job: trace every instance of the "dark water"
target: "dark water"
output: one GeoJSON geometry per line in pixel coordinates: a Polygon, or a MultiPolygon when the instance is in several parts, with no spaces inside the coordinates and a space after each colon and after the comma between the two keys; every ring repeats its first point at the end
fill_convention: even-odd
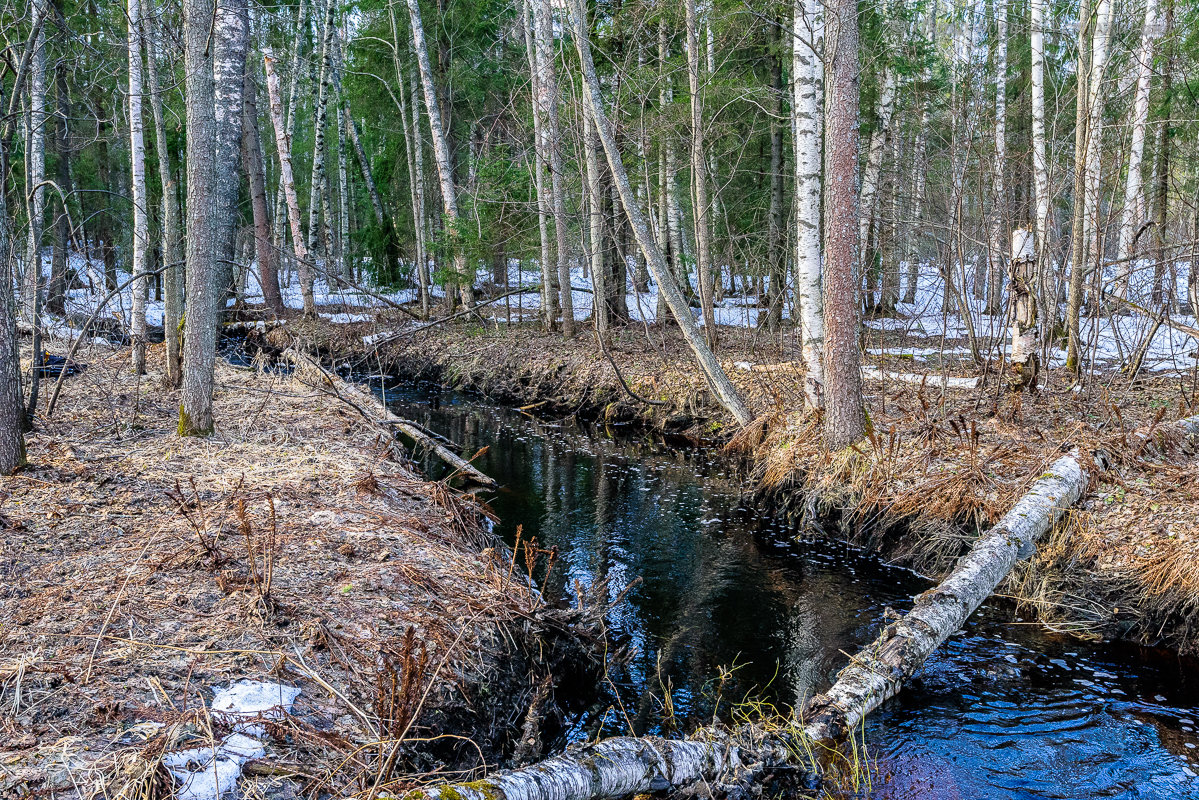
{"type": "MultiPolygon", "coordinates": [[[[571,421],[544,421],[473,398],[428,387],[388,386],[385,397],[397,412],[458,443],[468,456],[484,445],[491,449],[475,463],[504,487],[489,500],[510,543],[519,525],[542,546],[559,548],[546,591],[561,592],[607,579],[612,599],[634,578],[642,579],[609,616],[615,637],[634,651],[628,669],[610,677],[616,701],[602,724],[605,734],[685,731],[716,716],[725,719],[755,701],[787,709],[827,686],[846,656],[874,637],[887,605],[903,612],[927,581],[837,542],[795,540],[791,531],[741,503],[740,486],[703,452],[676,452],[646,440],[588,430],[571,421]]],[[[1044,633],[993,600],[937,653],[901,695],[869,718],[863,733],[878,770],[870,798],[1199,798],[1199,676],[1190,662],[1127,646],[1082,643],[1044,633]]]]}

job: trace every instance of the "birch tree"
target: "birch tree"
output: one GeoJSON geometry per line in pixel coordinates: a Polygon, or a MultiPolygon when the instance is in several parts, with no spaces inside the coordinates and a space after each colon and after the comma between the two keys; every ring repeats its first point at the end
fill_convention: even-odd
{"type": "Polygon", "coordinates": [[[1156,0],[1146,0],[1140,45],[1136,53],[1137,80],[1130,118],[1131,136],[1117,251],[1118,272],[1115,289],[1118,297],[1127,298],[1136,230],[1140,221],[1138,211],[1143,206],[1142,193],[1142,169],[1153,65],[1154,40],[1161,33],[1156,0]]]}
{"type": "MultiPolygon", "coordinates": [[[[309,254],[315,252],[322,238],[321,216],[322,200],[326,186],[326,138],[330,57],[330,46],[335,27],[335,9],[334,0],[325,0],[320,47],[318,78],[316,88],[312,166],[310,183],[308,227],[306,244],[309,254]]],[[[334,254],[325,249],[326,269],[334,254]]],[[[323,224],[330,225],[332,221],[326,217],[323,224]]]]}
{"type": "MultiPolygon", "coordinates": [[[[888,146],[897,87],[897,75],[893,66],[888,63],[885,67],[875,113],[876,123],[870,137],[865,173],[862,178],[860,195],[861,209],[859,224],[859,251],[863,260],[863,269],[873,271],[870,233],[874,224],[880,177],[884,157],[888,146]]],[[[873,303],[873,297],[867,299],[867,303],[873,303]]]]}
{"type": "Polygon", "coordinates": [[[136,375],[144,374],[145,368],[146,328],[146,267],[149,238],[142,104],[143,96],[142,80],[141,0],[128,0],[127,8],[128,30],[128,101],[133,217],[131,307],[132,368],[136,375]]]}
{"type": "Polygon", "coordinates": [[[792,102],[795,181],[796,189],[796,249],[795,260],[796,304],[805,374],[804,379],[805,405],[810,410],[818,410],[824,406],[824,324],[821,270],[821,208],[822,186],[821,98],[822,92],[821,21],[819,0],[794,0],[792,42],[792,102]]]}
{"type": "Polygon", "coordinates": [[[527,0],[522,1],[522,30],[529,66],[534,137],[534,190],[539,233],[540,250],[539,267],[541,279],[540,293],[542,313],[545,328],[548,332],[555,327],[557,316],[557,298],[553,288],[555,280],[550,258],[551,250],[549,234],[549,203],[545,177],[546,162],[544,124],[541,111],[539,81],[531,17],[532,11],[527,0]]]}
{"type": "Polygon", "coordinates": [[[546,156],[550,177],[550,189],[555,235],[555,250],[563,338],[573,338],[574,325],[564,184],[565,169],[562,156],[559,117],[559,94],[555,67],[550,0],[532,0],[534,23],[533,27],[538,93],[546,156]]]}
{"type": "Polygon", "coordinates": [[[700,56],[697,31],[698,26],[695,0],[685,0],[686,20],[686,33],[691,115],[691,157],[693,192],[693,212],[695,225],[697,282],[705,336],[709,347],[714,347],[717,337],[714,313],[710,215],[707,180],[707,158],[704,148],[703,100],[700,87],[700,56]]]}
{"type": "Polygon", "coordinates": [[[237,210],[240,188],[243,103],[243,90],[248,44],[247,17],[243,10],[249,0],[217,0],[217,17],[214,24],[211,48],[213,53],[216,168],[216,245],[215,266],[218,279],[216,300],[219,316],[226,301],[236,290],[234,275],[236,256],[235,239],[237,210]]]}
{"type": "Polygon", "coordinates": [[[461,238],[458,203],[448,142],[442,120],[432,68],[428,53],[418,0],[407,0],[414,48],[420,74],[436,165],[440,180],[446,231],[452,242],[454,256],[454,268],[463,304],[468,308],[473,308],[473,268],[468,267],[466,254],[461,238]]]}
{"type": "Polygon", "coordinates": [[[149,95],[154,127],[159,176],[162,187],[161,210],[161,250],[164,263],[162,275],[164,307],[164,337],[166,354],[164,372],[164,383],[167,388],[179,388],[182,379],[181,370],[182,345],[181,328],[183,320],[183,260],[178,201],[178,188],[167,143],[161,85],[158,72],[158,56],[157,15],[154,0],[143,0],[142,19],[146,53],[146,73],[149,84],[149,95]]]}
{"type": "Polygon", "coordinates": [[[748,408],[705,342],[691,313],[685,298],[669,270],[662,252],[652,237],[644,214],[638,205],[618,148],[612,124],[605,110],[599,80],[591,54],[586,14],[580,0],[570,0],[569,11],[584,84],[584,98],[593,119],[626,215],[649,267],[702,371],[717,400],[741,426],[749,424],[753,418],[748,408]]]}
{"type": "Polygon", "coordinates": [[[1067,366],[1077,372],[1081,371],[1080,315],[1086,274],[1089,269],[1098,269],[1101,256],[1100,242],[1098,232],[1100,177],[1101,179],[1100,150],[1104,101],[1102,94],[1103,79],[1106,68],[1114,7],[1113,0],[1099,0],[1096,9],[1097,22],[1091,45],[1087,91],[1087,109],[1082,206],[1082,229],[1074,235],[1082,237],[1084,258],[1072,265],[1067,311],[1068,344],[1067,355],[1067,366]]]}
{"type": "Polygon", "coordinates": [[[303,306],[303,312],[306,317],[316,316],[313,289],[314,279],[312,266],[300,222],[300,213],[291,156],[291,144],[284,119],[278,75],[275,70],[273,54],[269,48],[265,48],[263,53],[264,67],[266,73],[270,111],[276,138],[276,148],[280,165],[280,183],[283,188],[287,210],[287,219],[290,227],[293,253],[298,265],[303,306]]]}
{"type": "Polygon", "coordinates": [[[995,0],[995,70],[996,74],[994,148],[992,162],[992,212],[989,226],[988,257],[989,267],[985,311],[989,314],[998,314],[1001,306],[1002,278],[1005,273],[1003,250],[1006,238],[1004,232],[1008,216],[1005,174],[1007,166],[1006,131],[1007,103],[1007,0],[995,0]]]}
{"type": "MultiPolygon", "coordinates": [[[[255,256],[258,267],[259,282],[262,290],[265,305],[276,314],[281,314],[284,308],[278,280],[276,255],[271,246],[272,235],[271,222],[268,213],[265,167],[258,118],[258,99],[259,85],[254,78],[254,72],[247,63],[243,87],[242,140],[242,161],[248,184],[253,221],[255,256]]],[[[247,17],[245,23],[248,31],[250,22],[247,17]]]]}
{"type": "Polygon", "coordinates": [[[1048,243],[1050,212],[1049,183],[1045,115],[1045,88],[1044,67],[1045,57],[1044,34],[1044,12],[1046,0],[1029,0],[1030,11],[1031,91],[1031,126],[1034,203],[1034,227],[1035,266],[1038,296],[1043,300],[1047,297],[1048,274],[1051,269],[1048,257],[1048,243]]]}

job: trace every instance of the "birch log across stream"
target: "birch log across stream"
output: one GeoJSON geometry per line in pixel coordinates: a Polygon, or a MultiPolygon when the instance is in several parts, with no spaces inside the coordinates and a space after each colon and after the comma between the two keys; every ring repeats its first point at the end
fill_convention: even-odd
{"type": "Polygon", "coordinates": [[[699,781],[720,784],[775,766],[785,766],[797,753],[810,752],[813,745],[831,745],[899,690],[941,643],[957,630],[1020,560],[1034,553],[1036,543],[1080,499],[1090,479],[1077,450],[1055,461],[996,525],[981,537],[940,584],[917,597],[913,609],[901,619],[888,625],[874,642],[854,656],[830,689],[810,699],[799,713],[796,727],[784,735],[765,735],[752,724],[730,731],[714,727],[703,728],[684,741],[651,737],[618,737],[581,747],[533,765],[469,783],[433,786],[415,790],[408,796],[444,800],[595,800],[686,787],[699,781]]]}

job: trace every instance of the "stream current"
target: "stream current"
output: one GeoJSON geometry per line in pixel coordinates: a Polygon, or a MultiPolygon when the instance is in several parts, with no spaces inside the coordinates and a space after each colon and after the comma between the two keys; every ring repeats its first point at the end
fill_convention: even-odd
{"type": "MultiPolygon", "coordinates": [[[[511,544],[520,525],[523,537],[559,551],[545,591],[573,598],[576,582],[586,587],[606,579],[612,600],[634,579],[641,579],[608,616],[613,637],[633,653],[628,666],[611,676],[612,707],[599,725],[603,735],[686,732],[715,717],[753,712],[752,702],[787,709],[828,686],[847,656],[874,638],[888,606],[902,613],[931,582],[837,541],[798,538],[786,525],[742,502],[742,487],[711,454],[699,449],[671,449],[643,437],[614,435],[570,420],[547,421],[474,397],[426,385],[375,382],[373,387],[396,412],[455,442],[466,456],[488,447],[475,464],[502,485],[487,501],[498,516],[497,532],[511,544]]],[[[936,653],[901,693],[869,717],[861,733],[877,772],[867,796],[874,798],[1199,798],[1199,677],[1194,663],[1149,649],[1056,636],[1014,614],[1011,606],[993,598],[936,653]]],[[[574,739],[596,734],[595,724],[570,732],[574,739]]],[[[423,464],[433,478],[445,473],[438,461],[423,464]]]]}

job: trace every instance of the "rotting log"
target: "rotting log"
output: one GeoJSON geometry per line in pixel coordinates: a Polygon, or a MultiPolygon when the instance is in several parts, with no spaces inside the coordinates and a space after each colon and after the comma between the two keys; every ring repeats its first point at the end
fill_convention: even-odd
{"type": "Polygon", "coordinates": [[[492,489],[498,485],[494,480],[407,420],[396,415],[370,392],[346,381],[327,369],[315,359],[289,346],[281,353],[282,357],[299,369],[311,371],[319,375],[327,388],[371,422],[398,431],[422,446],[433,452],[456,471],[474,483],[492,489]]]}
{"type": "Polygon", "coordinates": [[[780,734],[765,734],[762,728],[751,723],[730,732],[711,727],[702,728],[686,740],[620,737],[573,749],[545,761],[469,783],[423,787],[408,793],[407,800],[597,800],[686,787],[694,783],[727,784],[791,762],[798,756],[832,744],[856,726],[871,711],[896,694],[935,649],[959,628],[1020,560],[1035,552],[1035,544],[1078,501],[1087,486],[1088,477],[1077,450],[1056,460],[993,528],[981,536],[944,581],[917,597],[911,612],[887,626],[874,642],[854,656],[829,690],[810,699],[798,715],[796,728],[780,734]]]}

